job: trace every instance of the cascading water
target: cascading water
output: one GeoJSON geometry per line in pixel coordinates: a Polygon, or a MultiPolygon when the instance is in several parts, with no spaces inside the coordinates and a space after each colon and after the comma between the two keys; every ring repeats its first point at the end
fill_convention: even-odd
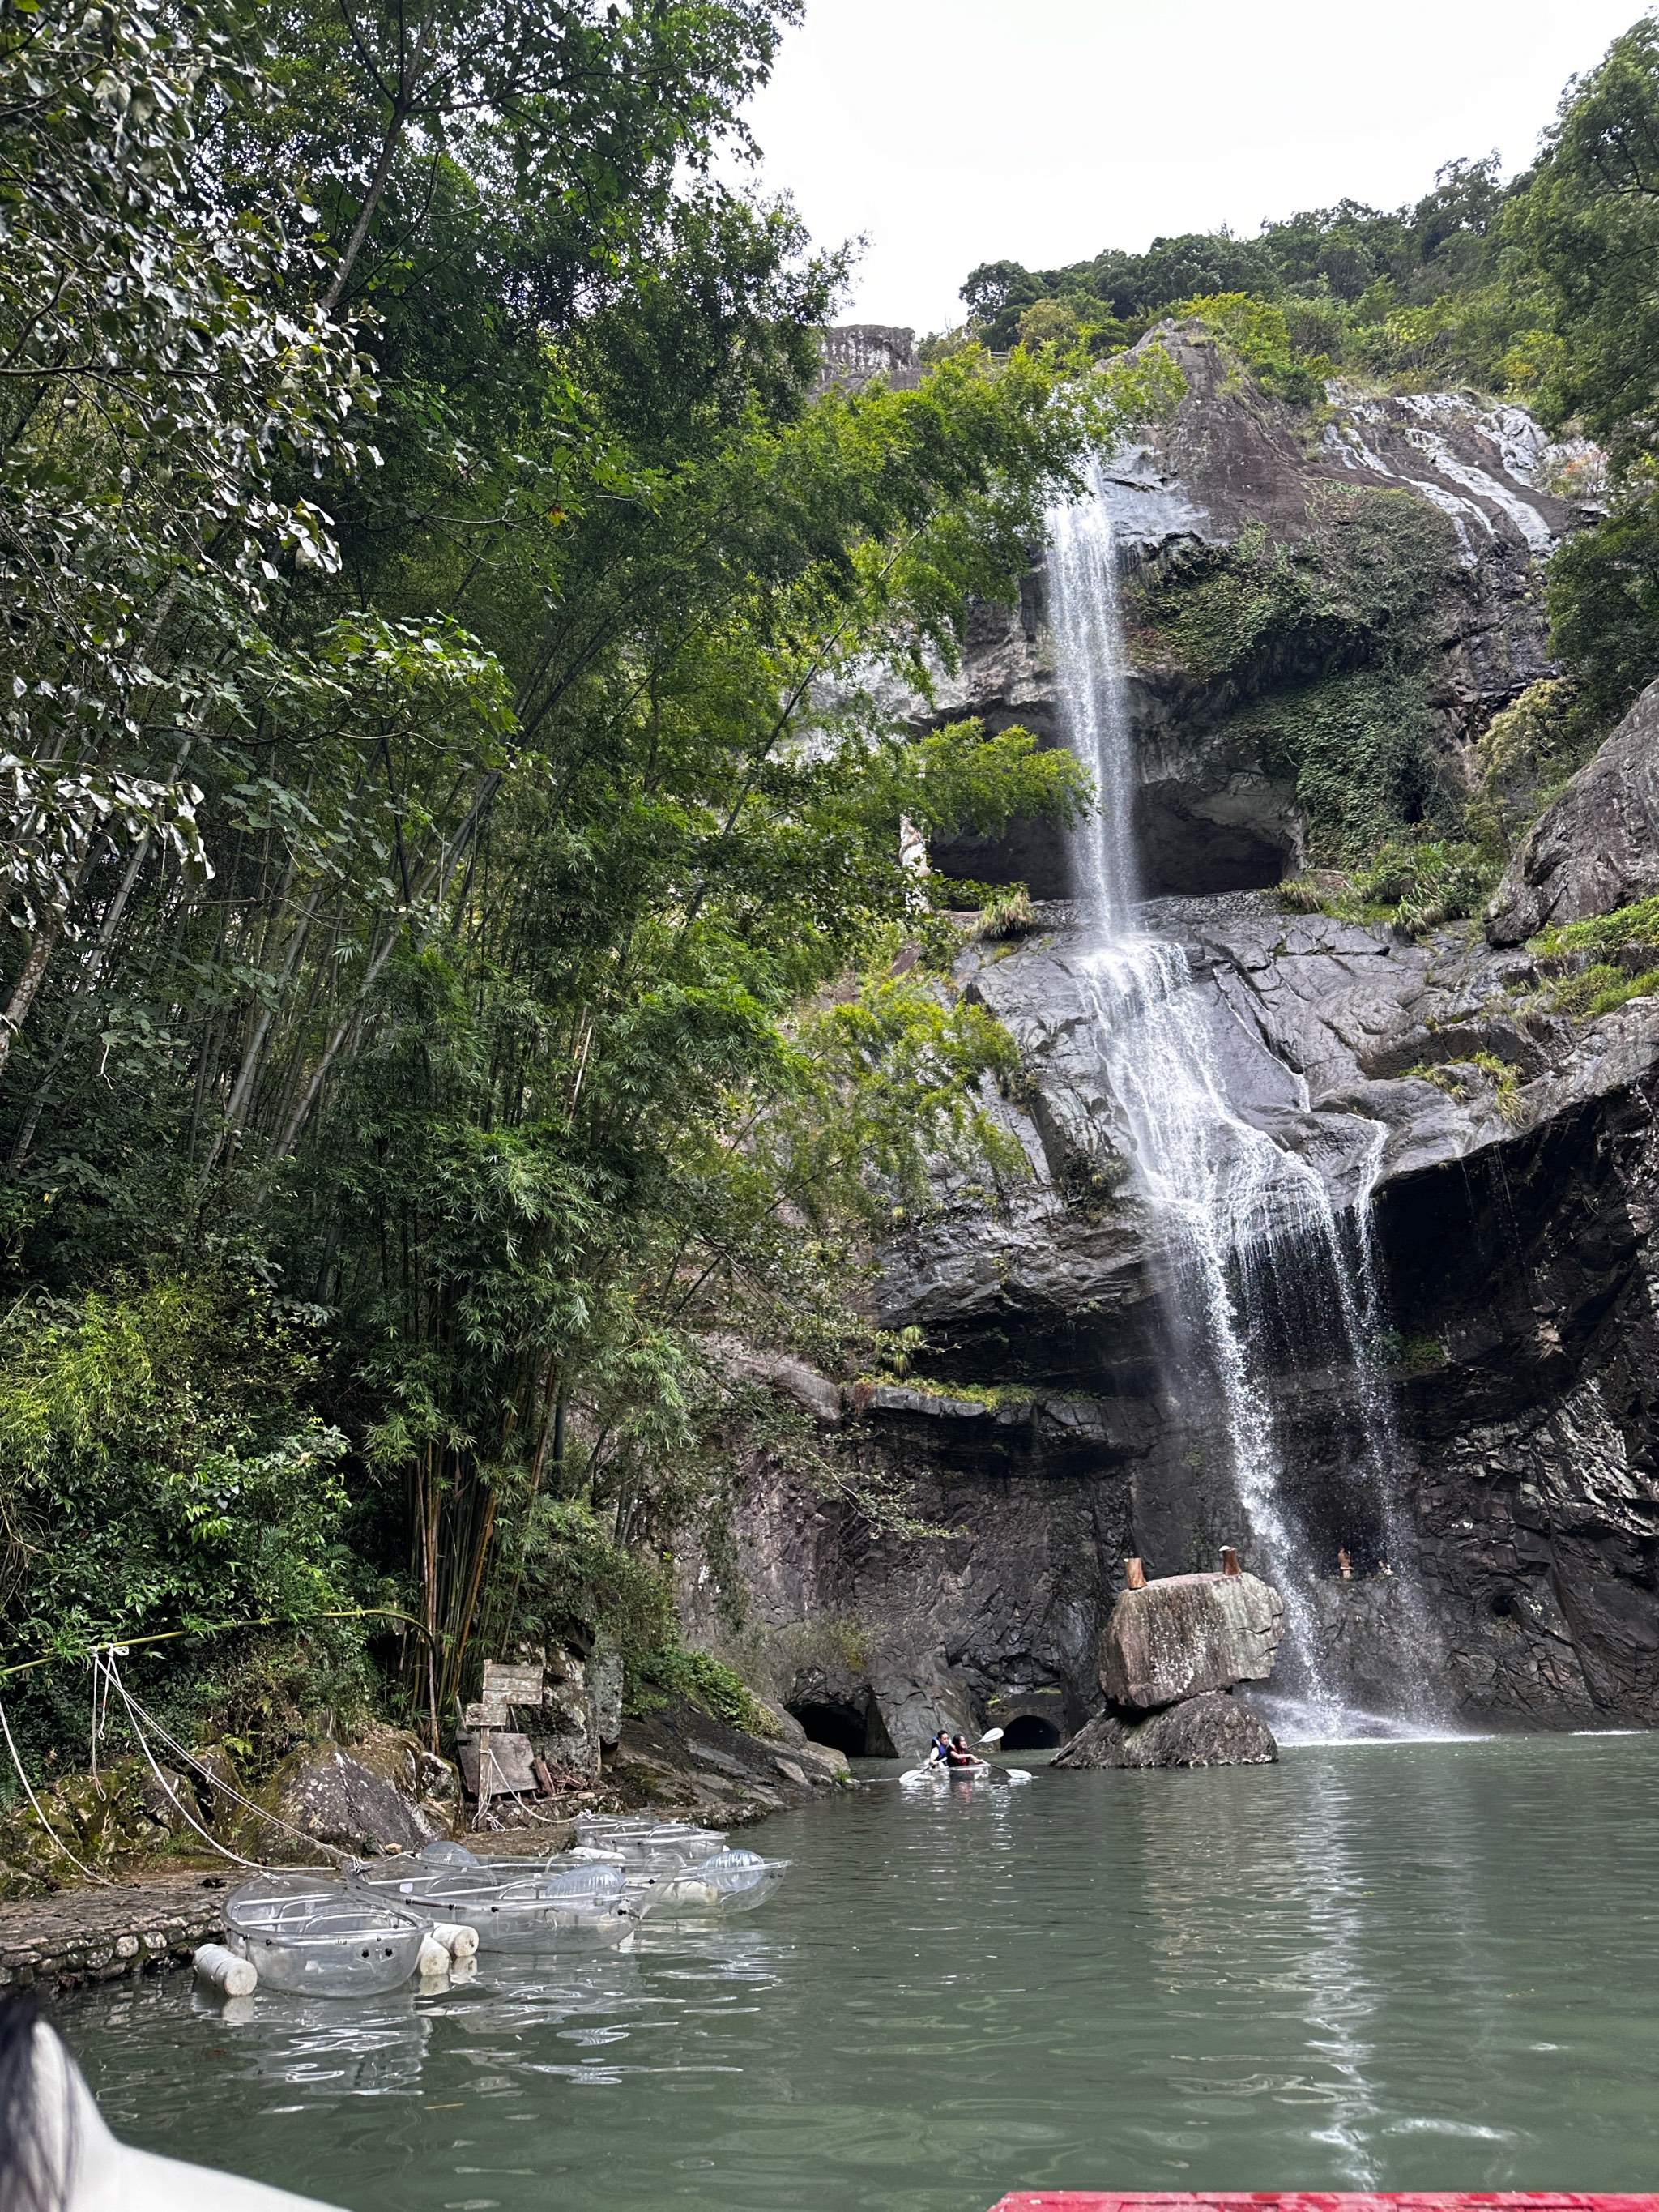
{"type": "MultiPolygon", "coordinates": [[[[1360,1481],[1379,1502],[1400,1567],[1406,1559],[1391,1502],[1395,1437],[1388,1389],[1372,1361],[1383,1322],[1369,1233],[1369,1206],[1384,1133],[1375,1127],[1356,1202],[1341,1209],[1316,1168],[1245,1119],[1229,1100],[1216,1050],[1212,1013],[1182,946],[1136,927],[1141,890],[1133,831],[1134,777],[1116,553],[1102,476],[1097,467],[1087,496],[1049,514],[1049,615],[1061,712],[1071,744],[1095,775],[1098,807],[1074,844],[1074,876],[1093,939],[1079,967],[1097,1022],[1106,1073],[1121,1115],[1135,1186],[1166,1231],[1173,1314],[1219,1396],[1236,1491],[1256,1557],[1280,1588],[1286,1607],[1288,1677],[1305,1702],[1307,1734],[1346,1734],[1354,1723],[1326,1679],[1310,1590],[1315,1563],[1286,1502],[1271,1376],[1275,1350],[1334,1373],[1360,1481]]],[[[1432,1708],[1419,1665],[1408,1698],[1424,1721],[1432,1708]]],[[[1402,1590],[1408,1627],[1421,1632],[1423,1610],[1402,1590]]]]}

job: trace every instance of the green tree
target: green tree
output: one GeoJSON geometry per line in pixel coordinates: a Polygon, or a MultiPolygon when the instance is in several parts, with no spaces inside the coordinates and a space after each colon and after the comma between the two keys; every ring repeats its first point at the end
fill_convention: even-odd
{"type": "MultiPolygon", "coordinates": [[[[343,1436],[354,1574],[393,1576],[430,1631],[416,1692],[436,1726],[480,1637],[602,1603],[659,1622],[652,1559],[681,1518],[716,1504],[735,1395],[708,1343],[732,1322],[835,1359],[872,1338],[854,1309],[872,1235],[926,1192],[929,1147],[1008,1173],[974,1097],[1006,1044],[915,951],[948,938],[900,855],[901,823],[941,834],[1083,803],[1076,764],[1018,732],[893,720],[883,685],[954,665],[969,599],[1012,592],[1042,508],[1097,444],[1171,396],[1170,365],[1154,352],[1103,372],[964,345],[914,390],[809,398],[836,264],[813,259],[794,218],[720,186],[708,168],[788,9],[664,3],[660,7],[276,12],[267,62],[185,71],[167,115],[170,195],[133,200],[134,252],[186,262],[227,227],[232,330],[310,334],[277,396],[212,356],[242,473],[220,507],[200,422],[154,419],[131,506],[182,580],[105,639],[105,684],[140,702],[109,752],[28,732],[25,771],[121,772],[185,797],[110,785],[128,816],[62,864],[61,957],[41,972],[1,1091],[6,1265],[15,1292],[59,1298],[71,1334],[125,1283],[195,1279],[213,1252],[245,1254],[314,1340],[307,1411],[343,1436]]],[[[59,12],[44,6],[79,138],[26,115],[19,138],[48,198],[121,139],[59,12]]],[[[99,393],[40,436],[42,476],[71,455],[89,504],[118,517],[127,454],[99,393]]],[[[11,842],[19,908],[56,830],[34,801],[11,842]]],[[[112,1401],[110,1453],[147,1467],[143,1393],[112,1401]]],[[[180,1552],[154,1607],[185,1610],[191,1569],[180,1552]]],[[[117,557],[100,548],[95,574],[143,604],[117,557]]],[[[40,1555],[81,1556],[49,1519],[40,1555]]]]}
{"type": "Polygon", "coordinates": [[[1507,226],[1546,291],[1551,320],[1564,343],[1540,397],[1557,421],[1580,416],[1591,434],[1610,442],[1621,465],[1651,450],[1659,403],[1659,304],[1650,274],[1659,250],[1659,24],[1645,16],[1614,42],[1599,67],[1569,87],[1531,185],[1510,209],[1507,226]]]}

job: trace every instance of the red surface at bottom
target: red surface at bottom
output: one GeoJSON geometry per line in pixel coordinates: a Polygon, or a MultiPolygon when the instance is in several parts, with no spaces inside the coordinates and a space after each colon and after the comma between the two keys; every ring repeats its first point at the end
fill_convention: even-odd
{"type": "Polygon", "coordinates": [[[1480,2208],[1480,2212],[1659,2212],[1659,2194],[1582,2194],[1554,2191],[1474,2193],[1462,2192],[1360,2193],[1295,2192],[1016,2192],[1003,2198],[992,2212],[1261,2212],[1261,2208],[1273,2208],[1274,2212],[1465,2212],[1465,2208],[1480,2208]]]}

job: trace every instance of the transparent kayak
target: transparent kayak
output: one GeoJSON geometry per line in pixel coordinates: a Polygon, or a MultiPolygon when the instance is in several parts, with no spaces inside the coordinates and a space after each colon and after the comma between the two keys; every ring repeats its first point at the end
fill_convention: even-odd
{"type": "Polygon", "coordinates": [[[644,1893],[641,1909],[651,1917],[664,1918],[734,1913],[755,1909],[775,1892],[792,1862],[768,1859],[747,1850],[726,1850],[680,1869],[645,1875],[641,1884],[644,1893]]]}
{"type": "Polygon", "coordinates": [[[426,1918],[466,1923],[477,1929],[480,1950],[597,1949],[620,1946],[636,1929],[640,1915],[621,1870],[611,1865],[580,1866],[559,1872],[523,1869],[522,1863],[510,1875],[491,1866],[446,1869],[400,1906],[426,1918]]]}
{"type": "Polygon", "coordinates": [[[702,1860],[721,1850],[726,1842],[726,1833],[689,1823],[650,1822],[613,1816],[580,1816],[576,1821],[577,1844],[572,1856],[613,1861],[687,1864],[702,1860]]]}
{"type": "Polygon", "coordinates": [[[1033,1778],[1027,1770],[1006,1766],[996,1766],[982,1762],[972,1767],[951,1767],[938,1762],[908,1771],[897,1777],[902,1786],[908,1789],[941,1788],[965,1785],[1018,1785],[1029,1783],[1033,1778]]]}
{"type": "Polygon", "coordinates": [[[398,1987],[413,1974],[428,1922],[400,1903],[317,1876],[275,1875],[257,1877],[238,1887],[227,1900],[228,1946],[254,1963],[263,1985],[308,1996],[350,1996],[380,1995],[398,1987]]]}
{"type": "Polygon", "coordinates": [[[452,1848],[464,1856],[440,1859],[423,1850],[417,1857],[404,1854],[357,1864],[349,1876],[354,1884],[371,1892],[405,1902],[416,1910],[429,1892],[461,1883],[488,1885],[532,1881],[580,1862],[568,1854],[556,1853],[491,1859],[480,1857],[458,1845],[452,1848]]]}

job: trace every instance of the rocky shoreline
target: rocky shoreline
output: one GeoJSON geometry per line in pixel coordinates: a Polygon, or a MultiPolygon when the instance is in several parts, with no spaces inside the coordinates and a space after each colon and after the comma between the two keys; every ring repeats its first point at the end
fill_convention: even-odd
{"type": "MultiPolygon", "coordinates": [[[[593,1788],[505,1809],[501,1827],[475,1832],[458,1816],[440,1829],[420,1803],[360,1764],[354,1753],[377,1746],[321,1745],[305,1771],[328,1784],[312,1790],[318,1856],[416,1846],[430,1833],[460,1832],[495,1856],[533,1857],[568,1845],[580,1810],[648,1811],[729,1830],[750,1826],[777,1811],[809,1802],[849,1781],[845,1757],[818,1744],[750,1736],[687,1705],[623,1722],[618,1743],[593,1788]],[[377,1807],[384,1833],[356,1832],[367,1802],[377,1807]]],[[[0,1901],[0,1994],[31,1990],[46,1994],[185,1966],[197,1946],[223,1936],[223,1900],[244,1873],[233,1860],[175,1844],[162,1868],[128,1856],[111,1861],[112,1886],[72,1886],[48,1875],[31,1885],[33,1893],[0,1901]]],[[[284,1856],[308,1856],[291,1847],[284,1856]]]]}

